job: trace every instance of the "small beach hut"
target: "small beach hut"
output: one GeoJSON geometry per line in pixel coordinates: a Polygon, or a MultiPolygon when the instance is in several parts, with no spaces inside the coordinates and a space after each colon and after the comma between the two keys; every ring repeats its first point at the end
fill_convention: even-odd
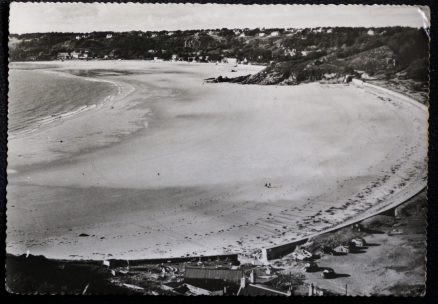
{"type": "Polygon", "coordinates": [[[333,252],[335,255],[338,254],[344,255],[349,253],[350,252],[349,248],[346,247],[341,245],[342,246],[338,246],[333,249],[333,252]]]}

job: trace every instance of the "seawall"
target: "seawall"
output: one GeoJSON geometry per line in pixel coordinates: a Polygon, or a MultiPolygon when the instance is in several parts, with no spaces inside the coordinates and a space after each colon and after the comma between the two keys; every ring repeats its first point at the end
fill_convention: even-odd
{"type": "MultiPolygon", "coordinates": [[[[427,180],[421,180],[409,187],[405,188],[398,197],[399,198],[382,206],[373,206],[370,211],[343,223],[322,231],[303,238],[298,239],[288,243],[272,247],[262,248],[262,257],[261,261],[264,263],[269,263],[268,261],[282,257],[294,251],[296,247],[305,243],[310,239],[328,233],[333,232],[372,217],[395,209],[417,195],[422,191],[427,188],[427,180]]],[[[379,86],[367,83],[358,79],[353,79],[352,84],[360,88],[367,88],[388,94],[399,100],[406,102],[415,107],[423,111],[427,111],[428,107],[411,98],[401,94],[379,86]]],[[[427,175],[427,171],[423,174],[427,175]]]]}

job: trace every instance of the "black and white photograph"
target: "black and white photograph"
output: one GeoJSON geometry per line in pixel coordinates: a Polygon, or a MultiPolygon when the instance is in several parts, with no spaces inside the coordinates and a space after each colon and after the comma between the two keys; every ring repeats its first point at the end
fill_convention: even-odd
{"type": "Polygon", "coordinates": [[[426,289],[428,147],[430,7],[409,5],[286,5],[147,3],[76,3],[11,2],[9,10],[6,239],[5,288],[11,294],[231,296],[425,296],[426,289]]]}

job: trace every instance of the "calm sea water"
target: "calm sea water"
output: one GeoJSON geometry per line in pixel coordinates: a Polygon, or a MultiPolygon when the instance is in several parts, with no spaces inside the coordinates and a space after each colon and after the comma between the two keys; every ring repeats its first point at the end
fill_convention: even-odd
{"type": "Polygon", "coordinates": [[[42,70],[24,69],[15,69],[13,68],[9,70],[9,102],[8,106],[9,118],[8,125],[10,134],[34,129],[43,124],[49,123],[61,115],[69,115],[101,102],[108,96],[117,92],[116,87],[107,82],[91,81],[85,78],[71,76],[67,74],[48,72],[42,70]]]}

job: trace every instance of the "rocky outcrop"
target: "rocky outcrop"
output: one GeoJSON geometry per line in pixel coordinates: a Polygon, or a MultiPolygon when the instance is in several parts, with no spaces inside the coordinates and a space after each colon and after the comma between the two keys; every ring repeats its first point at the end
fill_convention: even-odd
{"type": "Polygon", "coordinates": [[[230,82],[246,84],[275,85],[295,85],[300,83],[332,79],[342,79],[348,75],[353,75],[357,77],[361,75],[372,76],[378,78],[389,78],[394,77],[397,72],[397,63],[394,52],[388,46],[381,46],[372,49],[354,54],[345,58],[339,58],[338,53],[335,51],[327,55],[310,59],[302,58],[299,60],[273,63],[258,73],[249,76],[232,78],[221,78],[220,82],[230,82]]]}

